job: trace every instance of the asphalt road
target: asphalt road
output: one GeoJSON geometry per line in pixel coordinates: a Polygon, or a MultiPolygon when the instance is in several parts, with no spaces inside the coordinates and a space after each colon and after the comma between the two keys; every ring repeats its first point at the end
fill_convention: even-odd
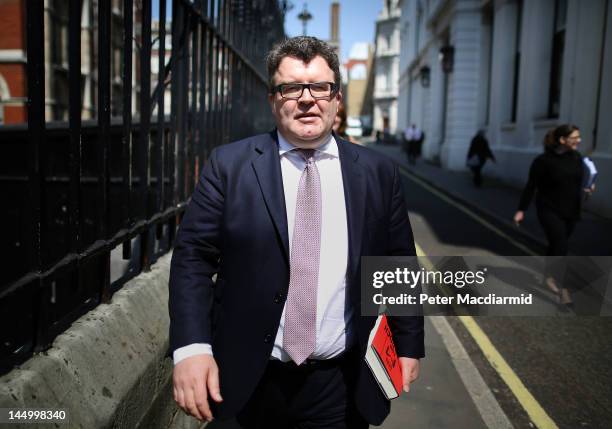
{"type": "MultiPolygon", "coordinates": [[[[527,389],[559,428],[612,428],[612,317],[576,317],[559,306],[559,314],[555,317],[497,317],[483,316],[474,318],[527,389]]],[[[499,224],[490,229],[490,222],[481,222],[457,203],[441,197],[426,186],[408,171],[402,170],[403,185],[416,241],[426,255],[527,255],[524,248],[530,245],[520,241],[512,229],[499,224]]],[[[515,427],[534,427],[517,398],[491,366],[462,324],[452,317],[448,319],[483,377],[515,427]]],[[[539,296],[555,305],[556,297],[540,286],[539,296]]]]}

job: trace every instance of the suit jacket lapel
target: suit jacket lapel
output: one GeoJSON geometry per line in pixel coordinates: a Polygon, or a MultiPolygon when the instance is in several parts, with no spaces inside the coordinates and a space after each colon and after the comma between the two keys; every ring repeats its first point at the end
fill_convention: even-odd
{"type": "Polygon", "coordinates": [[[263,139],[256,145],[255,154],[252,165],[267,208],[282,243],[285,257],[287,264],[289,263],[288,229],[286,215],[286,210],[278,145],[277,140],[277,132],[274,130],[268,134],[269,138],[263,139]]]}
{"type": "MultiPolygon", "coordinates": [[[[366,193],[366,179],[362,167],[358,161],[359,155],[350,142],[346,142],[335,136],[338,146],[342,174],[347,215],[347,225],[349,241],[349,252],[347,273],[350,280],[359,277],[358,269],[361,255],[362,237],[364,233],[364,217],[366,193]]],[[[286,215],[286,211],[276,129],[268,134],[268,138],[259,142],[256,146],[254,158],[251,162],[268,211],[283,245],[283,249],[287,264],[289,263],[288,229],[286,215]]]]}
{"type": "Polygon", "coordinates": [[[359,277],[358,269],[360,265],[361,250],[364,231],[364,217],[366,194],[367,191],[366,180],[362,166],[358,162],[359,155],[350,142],[346,142],[335,136],[338,145],[342,174],[347,215],[347,222],[349,242],[349,258],[347,272],[349,281],[359,277]]]}

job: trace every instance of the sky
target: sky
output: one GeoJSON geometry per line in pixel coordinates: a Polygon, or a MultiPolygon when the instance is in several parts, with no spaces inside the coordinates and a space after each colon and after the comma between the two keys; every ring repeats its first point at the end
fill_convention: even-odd
{"type": "MultiPolygon", "coordinates": [[[[374,44],[375,20],[382,8],[383,0],[340,0],[340,28],[341,62],[346,61],[352,45],[357,42],[368,42],[374,44]]],[[[328,39],[330,35],[330,14],[332,0],[313,0],[307,1],[291,0],[294,6],[286,15],[285,30],[288,36],[294,36],[301,35],[303,30],[302,23],[297,17],[303,9],[305,3],[313,18],[308,23],[307,34],[323,39],[328,39]]]]}
{"type": "MultiPolygon", "coordinates": [[[[375,20],[382,8],[383,0],[340,0],[340,28],[341,62],[346,61],[352,45],[358,42],[368,42],[373,44],[375,29],[375,20]]],[[[313,17],[308,24],[308,35],[324,39],[328,39],[330,35],[330,13],[332,0],[290,0],[294,7],[287,13],[285,23],[285,31],[288,36],[294,36],[301,35],[303,29],[302,24],[297,17],[303,9],[305,4],[313,17]]],[[[159,13],[159,0],[153,0],[152,5],[153,19],[158,19],[159,13]]],[[[168,9],[170,9],[172,1],[168,1],[168,9]]]]}

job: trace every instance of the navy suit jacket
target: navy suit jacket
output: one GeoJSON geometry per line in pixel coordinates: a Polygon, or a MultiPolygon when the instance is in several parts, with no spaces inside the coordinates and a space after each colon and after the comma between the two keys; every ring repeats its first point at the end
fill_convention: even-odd
{"type": "MultiPolygon", "coordinates": [[[[243,408],[260,380],[270,357],[282,313],[289,284],[289,247],[285,204],[276,129],[271,132],[219,147],[212,151],[180,225],[171,264],[169,305],[171,350],[193,343],[210,343],[220,371],[220,386],[224,401],[213,408],[215,416],[221,418],[233,416],[243,408]]],[[[416,255],[397,167],[382,155],[336,137],[344,185],[349,243],[349,258],[347,272],[347,303],[354,308],[354,319],[350,328],[356,335],[361,362],[355,394],[358,409],[371,424],[380,424],[389,412],[389,405],[363,360],[369,334],[376,317],[360,317],[360,256],[416,255]]],[[[394,317],[389,320],[399,356],[419,358],[424,356],[423,317],[394,317]]]]}

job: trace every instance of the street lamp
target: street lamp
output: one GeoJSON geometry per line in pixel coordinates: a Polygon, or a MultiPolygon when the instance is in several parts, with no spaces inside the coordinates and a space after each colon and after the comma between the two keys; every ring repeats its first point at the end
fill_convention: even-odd
{"type": "Polygon", "coordinates": [[[423,88],[428,88],[430,85],[430,77],[431,71],[430,67],[426,66],[421,67],[421,68],[419,73],[420,77],[421,84],[423,88]]]}
{"type": "Polygon", "coordinates": [[[439,53],[439,59],[441,63],[442,69],[445,73],[450,73],[453,71],[454,57],[454,47],[450,45],[445,45],[440,48],[439,53]]]}
{"type": "Polygon", "coordinates": [[[303,35],[306,36],[307,34],[307,25],[308,21],[312,19],[313,17],[307,9],[307,5],[308,4],[304,3],[304,8],[300,14],[298,15],[298,19],[302,21],[303,27],[303,35]]]}

